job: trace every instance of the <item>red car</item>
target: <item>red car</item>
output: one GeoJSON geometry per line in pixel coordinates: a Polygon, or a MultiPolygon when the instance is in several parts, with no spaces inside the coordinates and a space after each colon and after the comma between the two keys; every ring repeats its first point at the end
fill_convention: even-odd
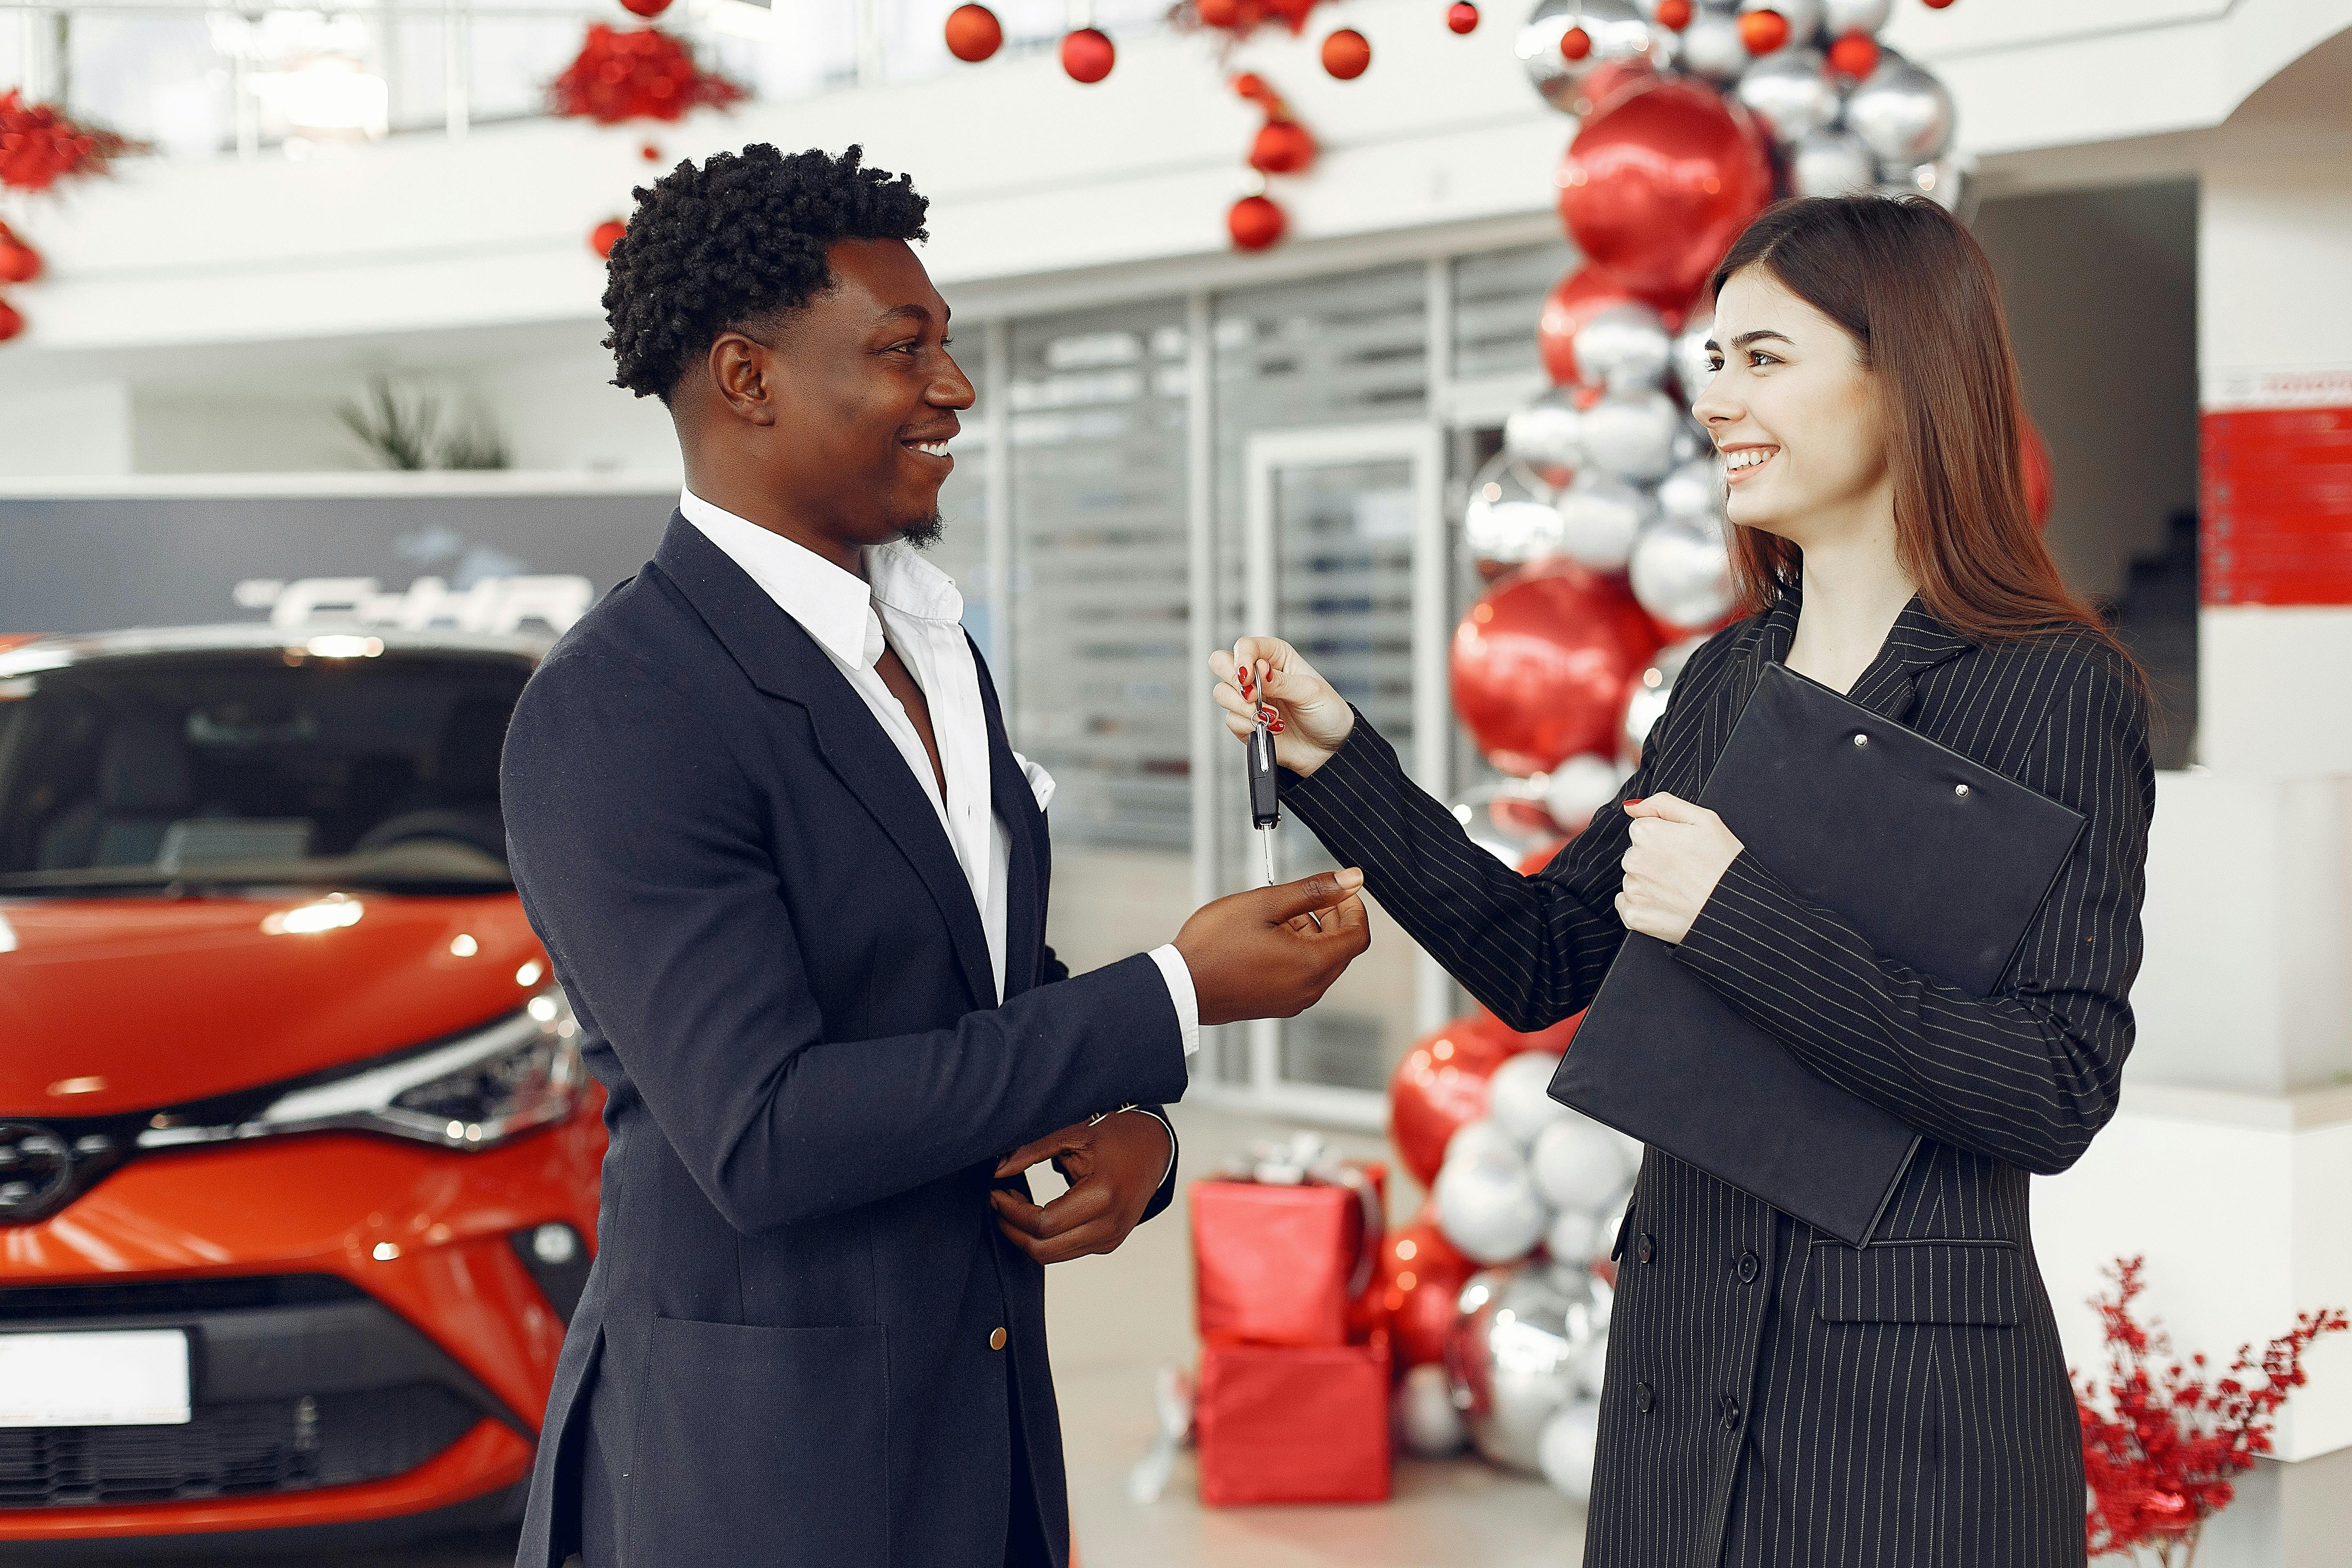
{"type": "Polygon", "coordinates": [[[572,1020],[506,872],[496,770],[509,714],[544,644],[520,637],[234,626],[47,639],[0,650],[0,1556],[25,1544],[284,1531],[329,1542],[482,1524],[517,1514],[567,1316],[584,1282],[594,1239],[602,1094],[583,1074],[572,1020]]]}

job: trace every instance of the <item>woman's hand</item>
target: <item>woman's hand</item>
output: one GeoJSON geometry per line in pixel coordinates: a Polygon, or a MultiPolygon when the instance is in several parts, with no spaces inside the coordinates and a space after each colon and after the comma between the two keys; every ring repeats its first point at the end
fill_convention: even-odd
{"type": "Polygon", "coordinates": [[[1225,726],[1238,738],[1248,738],[1261,703],[1271,710],[1276,762],[1302,776],[1310,774],[1343,744],[1353,729],[1355,711],[1288,643],[1276,638],[1261,637],[1239,638],[1232,653],[1219,651],[1210,655],[1210,671],[1218,680],[1213,698],[1225,711],[1225,726]]]}
{"type": "Polygon", "coordinates": [[[1661,793],[1623,803],[1631,822],[1630,846],[1622,859],[1622,885],[1613,903],[1623,926],[1675,945],[1683,941],[1720,879],[1744,847],[1715,812],[1661,793]]]}

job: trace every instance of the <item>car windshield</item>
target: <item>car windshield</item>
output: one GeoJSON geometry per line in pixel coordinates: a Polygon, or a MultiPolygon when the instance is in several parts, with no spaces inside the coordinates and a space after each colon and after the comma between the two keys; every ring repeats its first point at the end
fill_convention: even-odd
{"type": "Polygon", "coordinates": [[[530,666],[523,657],[388,650],[374,657],[323,658],[276,648],[106,658],[0,680],[0,892],[102,893],[173,886],[341,883],[418,889],[509,886],[497,768],[505,731],[530,666]]]}

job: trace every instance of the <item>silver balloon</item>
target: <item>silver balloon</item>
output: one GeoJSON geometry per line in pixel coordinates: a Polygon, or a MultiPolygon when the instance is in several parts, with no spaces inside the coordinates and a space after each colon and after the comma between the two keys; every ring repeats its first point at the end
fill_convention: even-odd
{"type": "Polygon", "coordinates": [[[1643,745],[1649,732],[1668,704],[1674,686],[1688,658],[1706,639],[1696,636],[1664,647],[1636,679],[1620,736],[1620,761],[1629,769],[1638,765],[1643,745]]]}
{"type": "Polygon", "coordinates": [[[1613,1296],[1609,1288],[1578,1265],[1529,1265],[1508,1270],[1492,1270],[1475,1275],[1459,1298],[1462,1314],[1449,1334],[1446,1357],[1458,1406],[1464,1408],[1473,1440],[1481,1453],[1497,1464],[1529,1474],[1541,1474],[1540,1436],[1546,1423],[1582,1390],[1582,1367],[1594,1343],[1605,1336],[1613,1296]]]}
{"type": "Polygon", "coordinates": [[[1444,1237],[1465,1256],[1483,1264],[1494,1265],[1523,1258],[1541,1238],[1549,1217],[1523,1158],[1489,1146],[1465,1153],[1451,1147],[1432,1190],[1438,1225],[1444,1237]]]}
{"type": "Polygon", "coordinates": [[[1845,123],[1870,149],[1883,165],[1897,165],[1906,170],[1941,158],[1951,142],[1957,115],[1951,97],[1941,82],[1926,71],[1887,50],[1876,69],[1848,96],[1844,109],[1845,123]]]}
{"type": "Polygon", "coordinates": [[[1543,780],[1506,778],[1473,787],[1456,799],[1451,810],[1474,841],[1513,867],[1533,851],[1557,842],[1560,836],[1548,805],[1543,780]]]}
{"type": "Polygon", "coordinates": [[[1573,335],[1572,345],[1577,370],[1587,383],[1604,385],[1612,391],[1637,391],[1654,388],[1662,382],[1669,363],[1671,342],[1663,317],[1648,306],[1625,302],[1599,309],[1573,335]]]}
{"type": "Polygon", "coordinates": [[[1654,514],[1651,497],[1633,485],[1601,471],[1580,474],[1559,499],[1556,510],[1559,523],[1559,552],[1599,572],[1624,571],[1639,534],[1654,514]]]}
{"type": "Polygon", "coordinates": [[[1567,389],[1556,389],[1507,416],[1504,429],[1504,449],[1508,455],[1538,469],[1539,478],[1550,479],[1541,470],[1551,469],[1566,474],[1583,463],[1580,435],[1582,416],[1567,389]]]}
{"type": "Polygon", "coordinates": [[[1719,522],[1685,518],[1662,519],[1638,537],[1628,566],[1631,584],[1636,600],[1654,619],[1668,626],[1695,629],[1713,626],[1735,605],[1726,530],[1719,522]]]}
{"type": "Polygon", "coordinates": [[[1635,1171],[1627,1151],[1627,1140],[1613,1131],[1571,1110],[1542,1129],[1532,1145],[1528,1163],[1538,1192],[1557,1208],[1598,1215],[1635,1171]]]}
{"type": "Polygon", "coordinates": [[[1597,811],[1613,802],[1624,774],[1612,760],[1595,752],[1570,757],[1542,777],[1545,802],[1553,822],[1567,835],[1580,833],[1597,811]]]}
{"type": "Polygon", "coordinates": [[[1674,341],[1671,352],[1675,376],[1685,405],[1695,404],[1716,374],[1706,345],[1712,332],[1712,303],[1694,311],[1674,341]]]}
{"type": "Polygon", "coordinates": [[[1573,1209],[1556,1211],[1545,1235],[1545,1251],[1553,1261],[1571,1264],[1588,1264],[1609,1246],[1602,1237],[1601,1218],[1591,1214],[1573,1209]]]}
{"type": "Polygon", "coordinates": [[[1552,107],[1569,114],[1579,113],[1585,78],[1600,66],[1620,60],[1654,58],[1655,37],[1649,23],[1629,0],[1542,0],[1517,35],[1514,47],[1530,82],[1552,107]],[[1569,30],[1580,26],[1591,41],[1591,50],[1580,59],[1570,60],[1560,53],[1560,40],[1569,30]]]}
{"type": "Polygon", "coordinates": [[[1722,460],[1712,453],[1711,447],[1708,453],[1683,463],[1660,484],[1656,497],[1661,514],[1666,517],[1718,523],[1723,514],[1726,486],[1722,460]]]}
{"type": "Polygon", "coordinates": [[[1443,1458],[1460,1449],[1469,1440],[1466,1426],[1454,1401],[1450,1378],[1442,1365],[1425,1364],[1408,1368],[1395,1394],[1393,1429],[1402,1447],[1419,1458],[1443,1458]]]}
{"type": "Polygon", "coordinates": [[[1885,26],[1892,9],[1891,0],[1825,0],[1822,8],[1822,27],[1832,39],[1856,31],[1874,35],[1885,26]]]}
{"type": "Polygon", "coordinates": [[[1548,1421],[1538,1436],[1538,1458],[1541,1474],[1558,1490],[1577,1503],[1589,1503],[1601,1428],[1598,1399],[1579,1397],[1563,1405],[1548,1421]]]}
{"type": "Polygon", "coordinates": [[[1752,59],[1739,33],[1735,15],[1700,6],[1680,36],[1679,57],[1683,69],[1720,85],[1733,81],[1748,68],[1752,59]]]}
{"type": "Polygon", "coordinates": [[[1821,27],[1823,16],[1822,0],[1741,0],[1738,9],[1741,14],[1770,9],[1780,15],[1790,26],[1789,45],[1802,46],[1811,43],[1821,27]]]}
{"type": "Polygon", "coordinates": [[[1465,538],[1475,559],[1514,564],[1560,552],[1561,516],[1554,504],[1559,492],[1529,467],[1505,452],[1491,459],[1474,479],[1464,517],[1465,538]]]}
{"type": "Polygon", "coordinates": [[[1713,441],[1706,427],[1693,418],[1686,417],[1683,421],[1675,439],[1671,456],[1674,463],[1677,468],[1715,452],[1713,441]]]}
{"type": "Polygon", "coordinates": [[[1658,391],[1610,393],[1584,412],[1582,432],[1583,447],[1591,467],[1622,480],[1648,485],[1663,479],[1672,467],[1675,439],[1683,424],[1684,410],[1658,391]]]}
{"type": "Polygon", "coordinates": [[[1810,47],[1790,47],[1760,58],[1741,76],[1735,90],[1739,101],[1759,117],[1781,144],[1793,144],[1810,133],[1835,122],[1840,110],[1840,95],[1829,76],[1822,54],[1810,47]]]}
{"type": "Polygon", "coordinates": [[[1852,132],[1839,128],[1825,127],[1810,132],[1797,142],[1790,153],[1790,178],[1793,190],[1801,196],[1841,196],[1869,193],[1878,183],[1878,164],[1869,147],[1852,132]]]}
{"type": "Polygon", "coordinates": [[[1528,1050],[1510,1057],[1495,1068],[1489,1079],[1488,1120],[1516,1139],[1523,1151],[1531,1147],[1549,1127],[1571,1118],[1582,1120],[1579,1113],[1551,1098],[1548,1089],[1561,1062],[1561,1054],[1528,1050]]]}

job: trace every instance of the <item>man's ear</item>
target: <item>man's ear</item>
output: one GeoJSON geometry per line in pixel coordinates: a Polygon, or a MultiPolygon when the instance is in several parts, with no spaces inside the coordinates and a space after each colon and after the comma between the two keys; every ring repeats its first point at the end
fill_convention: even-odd
{"type": "Polygon", "coordinates": [[[776,423],[775,399],[777,369],[773,351],[740,332],[723,331],[713,342],[707,357],[707,371],[716,393],[733,415],[753,425],[768,426],[776,423]]]}

